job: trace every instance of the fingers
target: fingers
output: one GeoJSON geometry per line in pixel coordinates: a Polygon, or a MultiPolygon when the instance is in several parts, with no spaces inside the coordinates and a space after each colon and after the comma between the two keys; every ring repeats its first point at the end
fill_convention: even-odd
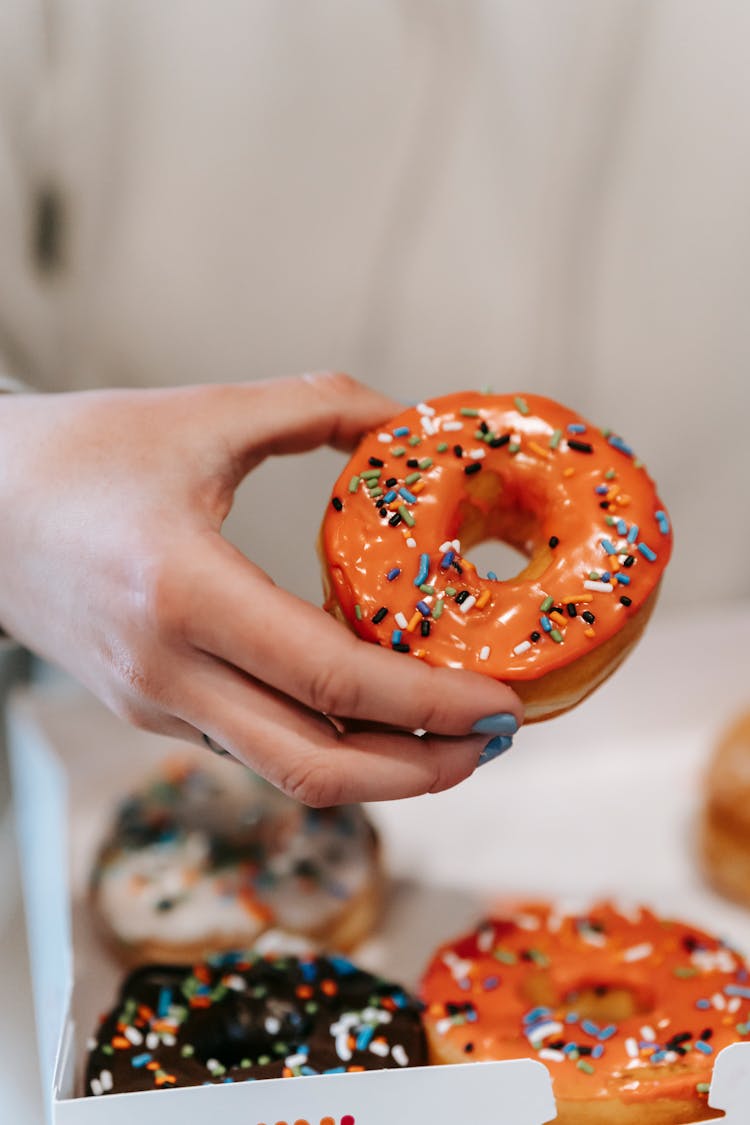
{"type": "Polygon", "coordinates": [[[266,575],[217,535],[206,539],[188,627],[191,643],[279,690],[317,712],[454,736],[468,734],[477,721],[499,713],[512,713],[520,725],[523,713],[521,702],[511,689],[489,678],[468,672],[433,668],[412,657],[360,641],[326,613],[274,586],[266,575]]]}
{"type": "Polygon", "coordinates": [[[362,801],[390,800],[445,790],[468,777],[476,767],[487,736],[461,738],[419,737],[401,733],[362,732],[339,737],[331,724],[315,713],[212,659],[203,656],[178,686],[183,701],[175,707],[180,717],[293,798],[315,807],[362,801]]]}
{"type": "Polygon", "coordinates": [[[205,422],[208,428],[213,424],[226,436],[232,456],[238,465],[238,472],[244,471],[249,459],[251,463],[270,455],[302,452],[325,444],[344,450],[352,448],[363,434],[401,411],[402,404],[366,387],[346,374],[327,372],[214,388],[205,422]]]}

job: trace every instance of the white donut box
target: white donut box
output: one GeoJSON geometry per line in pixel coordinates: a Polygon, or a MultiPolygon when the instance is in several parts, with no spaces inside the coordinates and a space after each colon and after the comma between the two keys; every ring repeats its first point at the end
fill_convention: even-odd
{"type": "MultiPolygon", "coordinates": [[[[747,648],[750,605],[672,620],[657,614],[639,648],[622,669],[584,705],[565,717],[521,731],[513,751],[450,793],[372,808],[382,832],[395,888],[382,931],[355,959],[413,987],[434,945],[470,925],[501,899],[545,895],[580,904],[604,895],[631,903],[642,902],[730,938],[739,949],[750,954],[750,913],[715,896],[703,883],[694,857],[694,827],[706,757],[724,723],[750,701],[747,648]]],[[[128,729],[79,689],[24,689],[12,701],[10,731],[43,1088],[49,1125],[202,1125],[211,1118],[225,1125],[427,1125],[541,1125],[555,1119],[554,1070],[535,1060],[382,1071],[83,1098],[82,1082],[87,1038],[115,997],[121,972],[95,936],[85,892],[91,859],[117,798],[176,744],[128,729]]],[[[750,1123],[750,1042],[725,1049],[715,1060],[709,1103],[728,1125],[750,1123]]]]}

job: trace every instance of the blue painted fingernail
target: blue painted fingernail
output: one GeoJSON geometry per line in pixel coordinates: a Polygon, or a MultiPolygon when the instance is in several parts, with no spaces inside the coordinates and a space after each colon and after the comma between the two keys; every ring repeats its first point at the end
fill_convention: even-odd
{"type": "Polygon", "coordinates": [[[497,736],[488,742],[479,758],[477,765],[479,767],[495,759],[505,753],[512,745],[512,738],[503,736],[497,736]]]}
{"type": "Polygon", "coordinates": [[[518,731],[518,723],[516,717],[511,713],[497,713],[478,720],[472,727],[472,732],[477,733],[484,733],[494,735],[512,736],[518,731]]]}

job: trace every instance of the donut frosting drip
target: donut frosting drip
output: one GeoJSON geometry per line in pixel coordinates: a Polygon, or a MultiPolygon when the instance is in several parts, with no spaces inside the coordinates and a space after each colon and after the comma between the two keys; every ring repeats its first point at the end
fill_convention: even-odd
{"type": "Polygon", "coordinates": [[[195,966],[147,966],[127,976],[116,1006],[102,1021],[94,1039],[90,1040],[85,1094],[92,1095],[284,1077],[425,1065],[426,1049],[420,1018],[421,1005],[399,986],[362,971],[342,957],[265,959],[254,952],[219,955],[195,966]]]}
{"type": "Polygon", "coordinates": [[[314,811],[299,805],[248,771],[218,764],[213,770],[176,762],[121,805],[110,837],[101,850],[93,877],[98,907],[113,932],[126,943],[153,940],[169,943],[196,941],[208,937],[251,940],[270,925],[299,932],[316,932],[338,917],[349,900],[363,892],[373,877],[374,833],[359,805],[314,811]]]}
{"type": "Polygon", "coordinates": [[[576,659],[613,636],[655,591],[671,552],[672,538],[669,518],[646,471],[623,440],[545,397],[467,393],[445,396],[403,412],[383,430],[367,435],[336,484],[323,524],[321,544],[330,585],[327,609],[338,608],[359,636],[440,665],[474,669],[504,680],[535,679],[576,659]],[[508,581],[480,575],[465,554],[475,541],[489,537],[501,538],[522,550],[535,564],[533,577],[524,573],[508,581]]]}
{"type": "Polygon", "coordinates": [[[661,920],[645,909],[628,918],[605,903],[585,915],[557,915],[549,906],[532,906],[511,917],[486,921],[476,931],[438,950],[427,970],[420,988],[429,1027],[439,1040],[445,1038],[470,1060],[535,1057],[549,1066],[557,1098],[585,1100],[619,1098],[624,1102],[707,1095],[715,1055],[728,1044],[750,1038],[750,976],[741,957],[720,941],[680,922],[661,920]],[[622,1019],[607,1018],[607,1005],[617,1003],[631,1009],[622,1019]],[[595,1019],[591,1014],[591,1004],[598,1006],[595,1019]]]}

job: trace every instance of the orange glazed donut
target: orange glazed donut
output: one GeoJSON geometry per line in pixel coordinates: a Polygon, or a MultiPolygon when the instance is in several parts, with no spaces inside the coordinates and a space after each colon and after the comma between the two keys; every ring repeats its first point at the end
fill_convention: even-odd
{"type": "Polygon", "coordinates": [[[363,638],[439,665],[479,671],[512,685],[524,702],[527,719],[543,719],[574,706],[611,673],[638,639],[654,606],[662,573],[672,550],[670,523],[648,474],[621,437],[595,427],[570,410],[544,397],[464,392],[420,404],[364,438],[336,485],[320,533],[327,609],[363,638]],[[485,539],[499,539],[521,550],[530,560],[518,577],[500,582],[492,572],[482,578],[465,553],[485,539]]]}
{"type": "Polygon", "coordinates": [[[712,757],[705,779],[706,798],[701,825],[701,849],[704,868],[710,880],[719,891],[746,906],[750,906],[750,710],[739,717],[723,735],[712,757]]]}
{"type": "Polygon", "coordinates": [[[715,1055],[729,1044],[750,1038],[750,976],[741,958],[719,940],[682,923],[660,919],[645,909],[627,917],[605,903],[582,915],[559,915],[549,906],[533,905],[510,917],[485,921],[476,931],[441,947],[433,957],[420,986],[431,1061],[438,1064],[534,1057],[549,1066],[558,1110],[555,1125],[680,1125],[714,1116],[706,1102],[715,1055]]]}

